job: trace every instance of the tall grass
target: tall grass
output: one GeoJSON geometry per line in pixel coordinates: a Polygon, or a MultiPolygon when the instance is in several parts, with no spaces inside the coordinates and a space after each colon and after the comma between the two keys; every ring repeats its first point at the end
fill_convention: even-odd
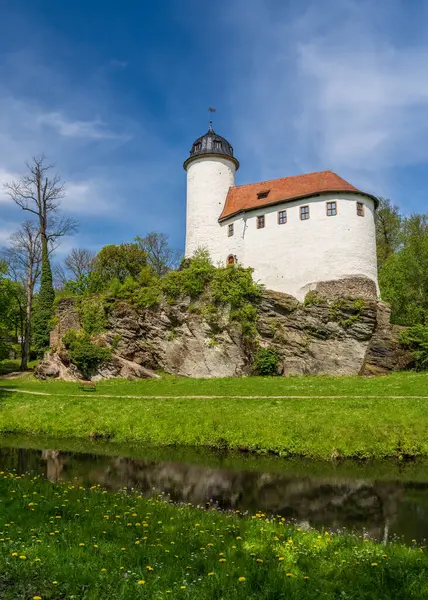
{"type": "Polygon", "coordinates": [[[188,598],[200,600],[335,599],[420,599],[428,596],[428,560],[424,547],[393,544],[382,546],[364,538],[323,531],[305,530],[280,518],[267,519],[261,512],[252,518],[183,506],[174,506],[158,499],[146,500],[133,491],[125,490],[111,495],[97,486],[87,489],[68,484],[54,485],[35,477],[6,473],[0,477],[0,497],[2,501],[0,520],[0,597],[4,600],[26,599],[133,600],[137,598],[188,598]]]}

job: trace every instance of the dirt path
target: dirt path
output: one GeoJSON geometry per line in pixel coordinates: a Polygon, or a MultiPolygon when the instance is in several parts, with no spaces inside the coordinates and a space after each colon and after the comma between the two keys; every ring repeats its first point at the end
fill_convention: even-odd
{"type": "Polygon", "coordinates": [[[0,387],[0,392],[19,393],[31,395],[56,397],[89,398],[95,396],[99,398],[136,399],[148,399],[161,400],[174,399],[178,400],[183,399],[262,399],[266,400],[281,399],[380,399],[384,398],[393,399],[428,399],[428,395],[386,395],[384,396],[376,395],[297,395],[293,394],[289,395],[193,395],[129,395],[101,394],[94,392],[87,394],[63,394],[25,390],[21,389],[9,389],[0,387]]]}

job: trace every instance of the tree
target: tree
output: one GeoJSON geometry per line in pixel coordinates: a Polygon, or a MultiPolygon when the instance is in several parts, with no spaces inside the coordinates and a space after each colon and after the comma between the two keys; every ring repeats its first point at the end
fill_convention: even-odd
{"type": "Polygon", "coordinates": [[[6,192],[19,207],[35,215],[37,219],[41,241],[42,257],[40,285],[37,310],[34,315],[33,332],[34,346],[41,355],[49,346],[49,340],[50,320],[53,314],[53,306],[55,295],[53,284],[48,245],[49,241],[71,233],[77,228],[74,219],[60,217],[59,212],[60,202],[65,194],[65,187],[58,175],[49,176],[49,172],[54,166],[47,163],[45,155],[43,155],[38,157],[33,157],[30,163],[26,163],[28,173],[22,176],[18,181],[5,184],[6,192]]]}
{"type": "Polygon", "coordinates": [[[88,249],[77,248],[73,248],[70,253],[66,258],[64,262],[65,266],[73,275],[75,280],[79,279],[80,277],[85,276],[94,269],[94,261],[96,254],[92,251],[88,249]]]}
{"type": "Polygon", "coordinates": [[[20,370],[27,370],[30,351],[31,333],[31,321],[35,288],[40,276],[42,261],[42,250],[39,226],[27,220],[10,238],[10,245],[3,254],[7,263],[9,273],[17,284],[15,298],[20,315],[21,361],[20,370]],[[20,290],[21,286],[24,293],[20,290]]]}
{"type": "Polygon", "coordinates": [[[96,257],[94,263],[94,273],[102,279],[107,284],[114,279],[116,279],[123,283],[127,277],[137,278],[140,273],[147,265],[147,259],[146,252],[136,243],[126,243],[118,245],[108,245],[102,248],[96,257]]]}
{"type": "Polygon", "coordinates": [[[388,199],[380,198],[380,202],[375,215],[377,252],[378,266],[379,272],[382,268],[386,260],[398,250],[402,239],[402,229],[403,219],[399,212],[399,208],[388,199]]]}
{"type": "Polygon", "coordinates": [[[379,275],[379,280],[382,298],[391,304],[393,322],[403,325],[414,325],[428,323],[428,215],[413,215],[403,221],[402,230],[402,244],[398,250],[387,258],[379,275]]]}
{"type": "Polygon", "coordinates": [[[136,237],[135,240],[143,251],[147,254],[147,262],[153,273],[159,277],[163,276],[169,271],[177,267],[180,261],[181,255],[180,251],[177,250],[170,247],[167,234],[152,232],[143,237],[136,237]]]}
{"type": "Polygon", "coordinates": [[[9,342],[11,318],[11,312],[13,304],[13,286],[10,279],[6,278],[7,266],[3,260],[0,260],[0,361],[6,357],[9,349],[9,342]]]}

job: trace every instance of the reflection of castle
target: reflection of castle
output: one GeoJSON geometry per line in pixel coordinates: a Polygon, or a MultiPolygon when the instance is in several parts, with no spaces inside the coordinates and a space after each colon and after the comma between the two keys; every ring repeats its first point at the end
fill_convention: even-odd
{"type": "Polygon", "coordinates": [[[68,480],[76,478],[82,483],[92,484],[97,483],[113,491],[125,486],[138,489],[146,496],[164,493],[174,502],[189,502],[195,505],[204,505],[209,499],[223,509],[233,509],[253,513],[261,510],[269,514],[278,514],[299,522],[328,527],[334,530],[342,528],[365,530],[373,537],[387,540],[389,535],[389,524],[396,521],[405,488],[398,484],[326,477],[291,477],[286,475],[203,467],[185,463],[144,461],[120,458],[100,457],[91,459],[89,455],[74,455],[53,450],[44,450],[41,456],[46,463],[46,474],[49,479],[56,481],[60,478],[68,480]]]}

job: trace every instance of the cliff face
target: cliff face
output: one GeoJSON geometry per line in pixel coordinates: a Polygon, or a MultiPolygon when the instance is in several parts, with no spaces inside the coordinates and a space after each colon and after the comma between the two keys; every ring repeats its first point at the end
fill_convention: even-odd
{"type": "MultiPolygon", "coordinates": [[[[204,317],[202,306],[185,299],[172,305],[165,302],[155,308],[141,310],[125,302],[116,302],[110,307],[107,330],[98,340],[107,345],[114,345],[114,357],[94,374],[94,378],[151,376],[158,370],[187,377],[216,377],[239,376],[251,373],[255,347],[274,349],[278,356],[278,374],[287,375],[317,374],[322,375],[382,374],[405,367],[409,364],[409,356],[399,347],[396,330],[390,323],[390,312],[388,306],[378,300],[345,297],[326,299],[315,294],[308,297],[305,305],[289,295],[266,291],[258,304],[257,332],[252,340],[243,339],[239,324],[230,321],[227,308],[217,311],[215,317],[204,317]]],[[[52,376],[74,378],[80,375],[67,363],[67,355],[61,347],[61,338],[70,327],[79,328],[79,320],[73,299],[63,299],[58,306],[57,325],[51,336],[52,350],[38,368],[39,377],[52,376]]]]}

